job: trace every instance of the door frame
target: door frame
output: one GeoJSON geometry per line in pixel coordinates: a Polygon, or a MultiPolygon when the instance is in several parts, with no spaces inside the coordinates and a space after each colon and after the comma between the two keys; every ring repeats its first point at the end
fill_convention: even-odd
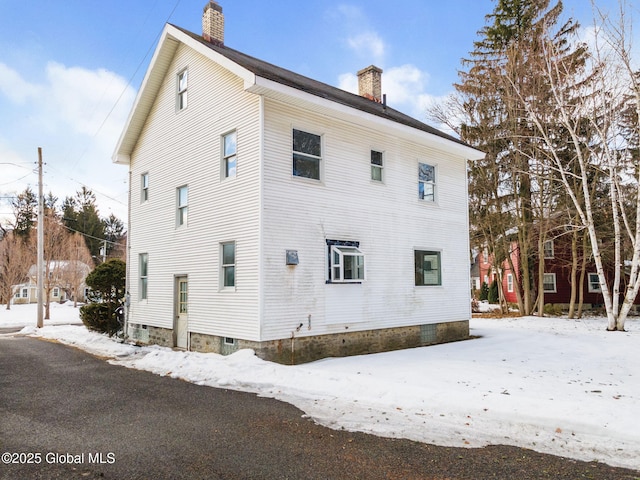
{"type": "Polygon", "coordinates": [[[188,307],[189,303],[188,294],[188,274],[176,274],[174,277],[174,287],[173,310],[174,314],[173,325],[173,348],[184,348],[178,346],[178,328],[180,320],[179,304],[180,300],[180,284],[183,280],[187,285],[187,303],[186,322],[185,324],[187,340],[186,345],[186,350],[190,351],[189,319],[188,314],[189,314],[188,307]]]}

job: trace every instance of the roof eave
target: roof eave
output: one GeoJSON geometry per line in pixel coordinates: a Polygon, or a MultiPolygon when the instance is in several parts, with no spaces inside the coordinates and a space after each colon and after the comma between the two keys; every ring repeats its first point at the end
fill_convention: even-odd
{"type": "Polygon", "coordinates": [[[134,148],[168,70],[169,66],[180,43],[185,44],[199,53],[209,58],[243,79],[245,83],[245,88],[250,88],[255,82],[254,74],[241,66],[190,37],[171,24],[166,24],[164,28],[153,56],[115,149],[112,158],[113,163],[128,165],[134,148]]]}
{"type": "Polygon", "coordinates": [[[454,142],[448,139],[398,122],[391,119],[387,119],[329,99],[323,98],[319,96],[260,76],[256,76],[254,85],[246,86],[247,92],[268,96],[271,92],[310,103],[322,108],[333,110],[343,115],[361,118],[366,115],[367,120],[385,129],[400,131],[412,135],[417,135],[427,139],[432,146],[443,149],[472,161],[483,159],[486,154],[465,144],[454,142]]]}

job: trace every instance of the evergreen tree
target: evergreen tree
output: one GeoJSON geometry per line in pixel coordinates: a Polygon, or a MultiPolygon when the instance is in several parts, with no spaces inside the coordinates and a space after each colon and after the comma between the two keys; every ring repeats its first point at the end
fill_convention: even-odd
{"type": "Polygon", "coordinates": [[[12,203],[15,217],[14,232],[23,239],[28,238],[36,223],[38,200],[37,195],[28,186],[24,192],[20,193],[12,203]]]}
{"type": "Polygon", "coordinates": [[[99,257],[101,248],[105,237],[105,224],[100,218],[96,203],[95,193],[83,186],[81,190],[76,193],[75,197],[66,197],[62,206],[63,221],[66,227],[73,231],[78,232],[83,234],[88,248],[92,256],[99,257]]]}
{"type": "Polygon", "coordinates": [[[460,135],[463,140],[486,153],[485,159],[471,164],[469,171],[470,218],[472,225],[472,241],[476,247],[488,245],[498,264],[506,260],[514,271],[510,254],[514,235],[519,245],[521,281],[517,283],[516,293],[521,314],[531,314],[534,303],[535,282],[536,240],[542,233],[545,225],[538,220],[548,216],[554,205],[546,196],[552,195],[550,171],[539,168],[535,160],[541,153],[541,143],[527,120],[525,98],[543,102],[550,95],[536,66],[539,54],[538,44],[549,29],[556,29],[556,44],[566,44],[578,25],[572,21],[559,25],[562,2],[550,6],[550,0],[498,0],[493,13],[487,16],[487,24],[479,33],[481,38],[474,43],[474,49],[464,64],[468,68],[460,73],[461,82],[455,85],[458,97],[457,104],[462,107],[465,120],[460,127],[460,135]]]}

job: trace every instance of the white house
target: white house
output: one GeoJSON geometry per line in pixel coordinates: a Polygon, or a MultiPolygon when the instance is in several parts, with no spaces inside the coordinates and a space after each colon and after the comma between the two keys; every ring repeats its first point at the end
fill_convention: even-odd
{"type": "Polygon", "coordinates": [[[359,72],[361,95],[352,94],[235,51],[223,44],[224,19],[220,5],[209,1],[203,12],[203,36],[167,24],[113,156],[114,162],[130,167],[130,208],[128,248],[129,334],[141,343],[153,343],[200,351],[229,353],[241,348],[253,348],[260,357],[285,363],[417,346],[468,338],[470,311],[470,293],[466,163],[484,155],[462,142],[387,106],[381,94],[381,70],[373,66],[359,72]]]}
{"type": "MultiPolygon", "coordinates": [[[[91,267],[80,261],[52,260],[44,269],[48,273],[50,280],[44,284],[49,288],[49,301],[54,302],[63,302],[69,300],[76,300],[83,303],[86,299],[87,287],[84,280],[91,271],[91,267]]],[[[29,268],[26,282],[13,286],[14,296],[12,300],[14,304],[18,304],[37,303],[38,299],[37,276],[37,266],[34,264],[29,268]]]]}

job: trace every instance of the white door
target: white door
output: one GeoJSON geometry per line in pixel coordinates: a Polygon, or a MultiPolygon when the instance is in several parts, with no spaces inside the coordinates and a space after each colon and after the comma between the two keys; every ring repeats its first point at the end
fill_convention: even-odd
{"type": "Polygon", "coordinates": [[[175,347],[188,349],[188,282],[187,277],[177,277],[176,282],[176,308],[175,331],[175,347]]]}

